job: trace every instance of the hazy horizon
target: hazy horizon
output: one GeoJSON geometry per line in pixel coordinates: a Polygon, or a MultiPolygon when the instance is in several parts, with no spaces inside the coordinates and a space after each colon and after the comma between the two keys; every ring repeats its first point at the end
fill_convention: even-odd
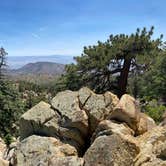
{"type": "Polygon", "coordinates": [[[45,56],[7,56],[7,64],[9,69],[17,69],[24,66],[25,65],[29,63],[42,62],[53,62],[63,64],[68,64],[74,62],[73,58],[72,56],[64,55],[49,55],[45,56]]]}

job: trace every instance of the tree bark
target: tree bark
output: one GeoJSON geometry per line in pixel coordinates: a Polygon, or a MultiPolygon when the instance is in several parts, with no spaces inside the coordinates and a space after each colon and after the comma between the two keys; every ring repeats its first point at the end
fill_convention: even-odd
{"type": "Polygon", "coordinates": [[[119,98],[124,94],[126,93],[127,82],[130,68],[131,64],[131,58],[125,58],[124,61],[123,68],[120,74],[119,82],[118,83],[118,87],[119,91],[118,96],[119,98]]]}

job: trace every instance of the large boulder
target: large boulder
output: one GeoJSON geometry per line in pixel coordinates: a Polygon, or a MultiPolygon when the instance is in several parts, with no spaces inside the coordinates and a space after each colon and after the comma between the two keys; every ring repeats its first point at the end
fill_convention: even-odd
{"type": "Polygon", "coordinates": [[[139,143],[140,150],[141,150],[139,154],[135,159],[135,165],[133,166],[165,166],[166,164],[166,128],[164,127],[160,127],[158,126],[138,137],[137,140],[139,143]]]}
{"type": "Polygon", "coordinates": [[[55,138],[51,137],[42,137],[33,135],[27,138],[20,142],[17,146],[16,152],[16,156],[17,166],[38,166],[36,165],[48,166],[49,164],[55,156],[58,158],[69,156],[77,156],[77,151],[74,147],[69,145],[70,144],[65,144],[61,142],[55,138]]]}
{"type": "Polygon", "coordinates": [[[134,98],[129,95],[126,94],[122,96],[119,102],[112,113],[109,117],[109,119],[118,120],[116,121],[124,122],[131,128],[136,132],[137,130],[138,124],[140,120],[140,111],[138,105],[138,104],[134,98]]]}
{"type": "Polygon", "coordinates": [[[140,112],[140,109],[138,103],[134,98],[129,95],[126,94],[122,96],[119,102],[112,113],[110,115],[108,119],[117,120],[117,121],[126,123],[127,125],[135,131],[135,135],[140,135],[150,130],[154,127],[156,126],[156,125],[153,119],[149,117],[149,116],[145,114],[140,112]]]}
{"type": "Polygon", "coordinates": [[[111,92],[107,92],[104,94],[96,94],[89,89],[85,87],[76,92],[73,92],[68,90],[63,92],[58,93],[52,100],[51,104],[54,109],[61,115],[61,119],[59,123],[60,127],[60,132],[66,139],[70,139],[73,140],[81,146],[85,145],[85,138],[87,138],[89,134],[92,134],[95,130],[99,122],[105,119],[113,110],[119,101],[119,100],[116,95],[112,94],[111,92]]]}
{"type": "Polygon", "coordinates": [[[115,134],[108,136],[104,135],[97,138],[95,140],[88,150],[86,152],[84,156],[85,164],[85,166],[109,166],[116,166],[114,165],[121,166],[129,166],[133,165],[133,161],[136,156],[139,152],[139,149],[135,143],[124,138],[117,134],[115,134]]]}
{"type": "Polygon", "coordinates": [[[134,131],[130,128],[124,123],[120,123],[116,121],[104,120],[100,122],[91,139],[92,143],[97,137],[104,135],[108,135],[107,136],[109,135],[118,134],[122,136],[122,137],[128,135],[134,136],[132,135],[134,135],[134,131]]]}
{"type": "Polygon", "coordinates": [[[55,137],[59,136],[59,134],[58,127],[59,129],[58,122],[60,117],[58,113],[53,110],[50,105],[42,101],[41,102],[33,107],[28,111],[21,116],[20,121],[20,138],[21,140],[25,138],[34,134],[39,135],[47,136],[51,136],[55,137]]]}
{"type": "Polygon", "coordinates": [[[82,134],[86,135],[87,134],[88,122],[88,118],[85,111],[81,109],[80,109],[79,105],[78,94],[77,92],[73,92],[68,90],[66,91],[58,93],[54,98],[53,98],[51,103],[53,108],[59,112],[61,116],[61,126],[66,127],[74,127],[79,129],[82,133],[82,134]]]}
{"type": "Polygon", "coordinates": [[[79,105],[78,92],[74,92],[67,90],[68,91],[61,92],[56,95],[52,100],[51,104],[54,109],[60,114],[61,118],[59,122],[59,127],[60,125],[59,131],[62,136],[66,139],[70,140],[74,140],[78,145],[83,146],[84,144],[84,137],[85,139],[88,133],[88,117],[85,111],[81,109],[79,105]]]}
{"type": "Polygon", "coordinates": [[[89,89],[85,87],[81,89],[80,89],[78,93],[79,93],[79,98],[82,108],[85,110],[89,117],[89,124],[90,132],[93,133],[96,128],[98,124],[98,123],[107,118],[108,115],[113,111],[114,107],[118,104],[119,100],[118,97],[110,92],[106,92],[105,94],[96,94],[89,89]]]}
{"type": "Polygon", "coordinates": [[[136,135],[140,135],[150,130],[155,127],[156,127],[155,121],[150,117],[147,115],[143,113],[140,113],[140,118],[137,128],[136,135]]]}

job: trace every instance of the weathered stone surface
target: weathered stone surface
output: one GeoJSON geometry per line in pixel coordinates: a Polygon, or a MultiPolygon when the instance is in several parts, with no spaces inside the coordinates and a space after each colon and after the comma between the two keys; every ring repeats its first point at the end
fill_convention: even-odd
{"type": "Polygon", "coordinates": [[[75,156],[71,156],[69,157],[59,157],[61,158],[54,157],[50,160],[49,164],[51,165],[49,166],[83,166],[84,162],[83,158],[79,158],[75,156]]]}
{"type": "Polygon", "coordinates": [[[86,87],[81,88],[78,92],[78,95],[81,106],[81,107],[85,107],[84,106],[89,98],[93,95],[95,95],[95,93],[88,88],[86,87]]]}
{"type": "Polygon", "coordinates": [[[88,150],[87,151],[84,156],[85,164],[85,166],[128,166],[132,166],[133,164],[133,160],[139,152],[139,149],[134,142],[130,142],[130,141],[123,138],[119,135],[115,134],[108,136],[101,136],[95,139],[95,140],[88,150]]]}
{"type": "Polygon", "coordinates": [[[136,135],[140,135],[152,129],[152,128],[156,127],[155,121],[151,118],[145,114],[144,113],[140,113],[140,118],[137,129],[136,134],[136,135]]]}
{"type": "Polygon", "coordinates": [[[0,158],[0,166],[9,166],[9,162],[5,160],[0,158]]]}
{"type": "Polygon", "coordinates": [[[69,90],[62,92],[59,93],[53,98],[52,103],[52,107],[57,110],[61,114],[61,118],[63,118],[61,121],[61,125],[67,127],[75,127],[79,129],[82,133],[86,135],[87,133],[88,122],[88,118],[85,112],[86,111],[81,110],[79,106],[78,94],[77,92],[67,91],[69,90]]]}
{"type": "Polygon", "coordinates": [[[3,140],[0,138],[0,166],[9,166],[9,162],[6,160],[4,160],[4,157],[3,159],[6,148],[6,146],[3,140]]]}
{"type": "Polygon", "coordinates": [[[140,118],[140,112],[137,104],[135,99],[129,95],[126,94],[122,96],[119,103],[118,104],[115,108],[111,115],[110,115],[109,119],[113,119],[121,122],[125,122],[127,124],[135,131],[137,130],[137,128],[140,118]]]}
{"type": "Polygon", "coordinates": [[[132,136],[134,135],[134,131],[130,128],[124,123],[119,123],[115,121],[105,120],[104,120],[100,122],[96,130],[95,131],[91,140],[93,141],[94,140],[98,137],[103,135],[107,135],[107,136],[109,135],[118,134],[122,136],[130,135],[132,136]]]}
{"type": "Polygon", "coordinates": [[[33,135],[27,138],[20,142],[17,146],[16,152],[17,166],[38,166],[36,165],[48,166],[51,159],[55,157],[55,155],[58,159],[60,157],[71,156],[77,156],[77,152],[75,148],[74,147],[69,145],[70,144],[65,144],[61,142],[55,138],[49,137],[42,137],[33,135]]]}
{"type": "Polygon", "coordinates": [[[160,127],[158,126],[138,137],[137,140],[139,142],[140,150],[141,150],[139,154],[135,159],[135,165],[133,166],[165,166],[166,164],[166,128],[164,127],[160,127]]]}
{"type": "Polygon", "coordinates": [[[60,133],[63,137],[64,142],[66,139],[66,143],[67,141],[71,141],[70,144],[76,147],[78,151],[82,146],[84,146],[85,141],[84,140],[80,132],[77,128],[71,128],[67,129],[69,128],[64,128],[60,127],[59,132],[60,130],[60,133]]]}
{"type": "Polygon", "coordinates": [[[3,155],[6,149],[6,146],[3,140],[0,138],[0,158],[3,158],[3,155]]]}
{"type": "Polygon", "coordinates": [[[9,162],[11,166],[12,164],[12,166],[16,165],[16,159],[15,152],[18,142],[16,141],[17,142],[12,142],[6,149],[4,153],[3,158],[9,162]]]}
{"type": "Polygon", "coordinates": [[[61,115],[61,119],[59,122],[59,127],[60,125],[59,131],[63,138],[73,140],[81,146],[84,144],[84,138],[87,136],[88,132],[88,117],[85,111],[80,108],[80,105],[78,97],[78,92],[74,92],[70,91],[66,90],[68,91],[61,92],[56,95],[53,99],[51,103],[53,108],[61,115]]]}
{"type": "Polygon", "coordinates": [[[79,93],[79,99],[82,107],[87,113],[89,117],[89,127],[91,131],[90,130],[91,134],[96,128],[99,122],[107,118],[108,115],[112,112],[114,108],[117,104],[119,101],[119,100],[116,95],[112,94],[111,92],[107,92],[104,94],[96,94],[87,88],[84,88],[80,89],[78,93],[79,93]]]}
{"type": "Polygon", "coordinates": [[[51,109],[50,105],[42,101],[41,102],[22,115],[20,121],[20,138],[23,139],[29,136],[34,134],[38,135],[53,136],[58,136],[58,127],[59,115],[52,109],[51,109]]]}
{"type": "Polygon", "coordinates": [[[61,92],[56,95],[51,102],[51,106],[45,102],[41,102],[27,112],[20,119],[21,141],[7,152],[6,158],[12,165],[25,166],[33,166],[40,165],[45,166],[49,165],[62,166],[116,166],[162,166],[166,166],[166,127],[156,127],[155,122],[149,117],[143,113],[140,112],[136,100],[132,97],[128,95],[123,95],[120,100],[120,102],[116,95],[109,92],[102,94],[96,94],[87,88],[81,88],[78,92],[67,91],[61,92]],[[81,156],[84,154],[83,158],[79,158],[78,155],[81,156]]]}

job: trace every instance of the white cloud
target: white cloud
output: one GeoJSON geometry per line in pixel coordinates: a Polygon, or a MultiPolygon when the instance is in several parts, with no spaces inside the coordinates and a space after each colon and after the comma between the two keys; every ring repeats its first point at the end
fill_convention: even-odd
{"type": "Polygon", "coordinates": [[[38,34],[34,33],[32,33],[32,37],[37,38],[35,39],[40,39],[40,36],[38,34]]]}

